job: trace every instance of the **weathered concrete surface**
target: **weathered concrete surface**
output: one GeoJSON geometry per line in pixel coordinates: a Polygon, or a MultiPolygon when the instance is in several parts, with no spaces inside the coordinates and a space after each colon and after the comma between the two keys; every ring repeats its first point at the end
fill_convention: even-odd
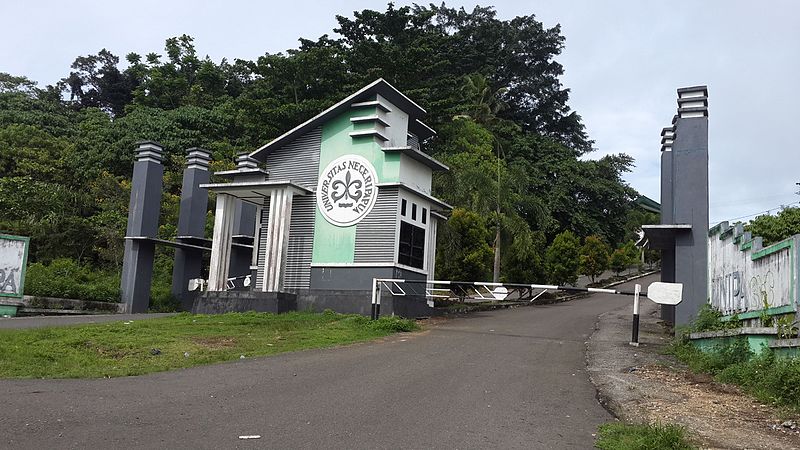
{"type": "MultiPolygon", "coordinates": [[[[658,306],[643,298],[640,313],[640,347],[628,346],[631,335],[631,306],[626,306],[600,315],[596,329],[589,341],[587,355],[589,377],[598,389],[598,399],[619,418],[636,423],[647,422],[676,423],[686,427],[703,448],[741,449],[787,449],[800,448],[800,431],[781,426],[786,418],[773,408],[763,404],[742,393],[735,387],[715,382],[710,376],[694,374],[688,371],[672,357],[662,354],[672,335],[658,317],[658,306]]],[[[646,287],[653,279],[644,279],[639,282],[646,287]]]]}
{"type": "MultiPolygon", "coordinates": [[[[659,364],[667,359],[657,351],[648,351],[651,347],[662,348],[668,340],[668,334],[664,333],[665,328],[656,317],[659,306],[643,296],[640,300],[640,347],[630,346],[632,319],[632,303],[600,315],[594,332],[589,341],[587,349],[587,365],[591,380],[598,389],[598,400],[616,416],[622,419],[639,422],[639,417],[624,406],[639,402],[643,394],[634,384],[636,377],[630,375],[629,369],[649,364],[659,364]]],[[[658,274],[636,281],[643,286],[643,292],[651,282],[659,281],[658,274]]],[[[602,294],[594,297],[604,297],[602,294]]]]}
{"type": "Polygon", "coordinates": [[[564,303],[484,312],[438,322],[421,333],[395,335],[384,340],[339,348],[299,352],[139,377],[96,380],[0,380],[0,448],[371,448],[482,448],[591,449],[597,426],[613,418],[596,400],[596,392],[586,373],[585,347],[599,314],[629,304],[629,296],[596,297],[564,303]],[[241,441],[239,435],[262,435],[260,440],[241,441]]]}

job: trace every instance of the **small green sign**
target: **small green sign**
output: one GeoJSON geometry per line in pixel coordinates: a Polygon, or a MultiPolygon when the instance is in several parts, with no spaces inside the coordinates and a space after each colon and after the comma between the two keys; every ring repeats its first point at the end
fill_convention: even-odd
{"type": "Polygon", "coordinates": [[[7,297],[22,298],[24,291],[24,285],[27,263],[29,241],[28,237],[17,236],[0,234],[0,297],[7,297]]]}

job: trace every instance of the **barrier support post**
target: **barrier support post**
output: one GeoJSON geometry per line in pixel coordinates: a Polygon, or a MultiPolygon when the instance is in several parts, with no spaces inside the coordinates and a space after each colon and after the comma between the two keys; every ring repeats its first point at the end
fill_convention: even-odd
{"type": "Polygon", "coordinates": [[[639,346],[639,298],[641,290],[641,284],[635,284],[633,311],[632,337],[630,344],[632,346],[639,346]]]}

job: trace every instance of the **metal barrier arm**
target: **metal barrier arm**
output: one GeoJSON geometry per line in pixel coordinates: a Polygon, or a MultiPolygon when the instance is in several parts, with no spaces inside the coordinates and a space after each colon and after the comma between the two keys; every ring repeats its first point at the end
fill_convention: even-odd
{"type": "Polygon", "coordinates": [[[544,289],[539,293],[531,298],[529,301],[531,303],[547,292],[547,289],[544,289]]]}
{"type": "MultiPolygon", "coordinates": [[[[384,279],[374,278],[372,288],[372,308],[371,315],[374,320],[380,316],[380,308],[381,286],[385,287],[392,295],[399,296],[407,295],[400,285],[404,283],[415,284],[425,284],[426,296],[434,297],[430,291],[444,291],[444,289],[426,286],[431,285],[439,285],[459,287],[466,293],[466,287],[471,287],[480,298],[487,299],[481,292],[480,288],[484,289],[495,299],[494,294],[490,287],[502,287],[514,289],[542,289],[542,291],[530,300],[532,302],[549,290],[559,290],[573,292],[601,293],[633,296],[639,294],[631,291],[619,291],[614,289],[592,288],[583,288],[571,286],[567,286],[536,284],[506,283],[449,281],[445,280],[417,280],[395,279],[384,279]]],[[[447,297],[439,295],[437,297],[447,297]]],[[[646,291],[643,295],[647,296],[646,291]]]]}

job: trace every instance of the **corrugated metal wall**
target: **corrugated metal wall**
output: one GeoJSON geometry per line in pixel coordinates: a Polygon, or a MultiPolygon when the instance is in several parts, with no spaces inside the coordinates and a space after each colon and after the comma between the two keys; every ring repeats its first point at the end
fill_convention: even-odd
{"type": "Polygon", "coordinates": [[[310,285],[312,254],[314,234],[315,211],[316,205],[314,195],[300,196],[295,195],[293,200],[287,257],[287,265],[284,277],[284,289],[308,289],[310,285]]]}
{"type": "Polygon", "coordinates": [[[362,221],[357,224],[354,257],[354,263],[394,263],[395,255],[396,225],[398,210],[398,189],[394,187],[380,188],[376,202],[372,210],[362,221]]]}
{"type": "Polygon", "coordinates": [[[263,290],[264,271],[266,255],[267,235],[267,230],[269,215],[270,201],[269,197],[265,198],[261,216],[261,226],[259,230],[257,265],[258,265],[255,286],[255,290],[259,291],[263,290]]]}
{"type": "MultiPolygon", "coordinates": [[[[308,289],[310,282],[310,271],[315,213],[315,198],[312,194],[305,196],[294,195],[292,202],[292,214],[290,227],[286,269],[283,284],[285,289],[308,289]]],[[[269,180],[289,180],[310,189],[315,189],[318,177],[322,129],[318,127],[284,146],[269,153],[266,158],[266,168],[269,172],[269,180]]],[[[261,240],[259,244],[257,280],[255,286],[258,291],[263,288],[267,225],[269,216],[269,199],[266,199],[262,214],[261,240]]]]}
{"type": "Polygon", "coordinates": [[[269,172],[269,180],[288,180],[311,189],[315,189],[318,177],[322,128],[318,127],[284,146],[268,154],[266,158],[266,168],[269,172]]]}

